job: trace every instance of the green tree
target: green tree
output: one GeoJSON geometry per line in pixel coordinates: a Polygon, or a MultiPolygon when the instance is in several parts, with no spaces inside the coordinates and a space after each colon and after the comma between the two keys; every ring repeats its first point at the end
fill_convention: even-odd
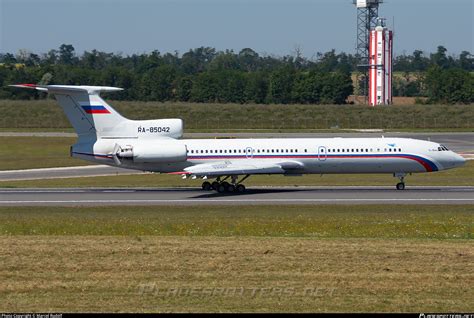
{"type": "Polygon", "coordinates": [[[62,44],[59,49],[59,62],[62,64],[68,65],[72,65],[74,63],[75,59],[75,50],[73,46],[69,44],[62,44]]]}
{"type": "Polygon", "coordinates": [[[165,101],[174,99],[174,87],[173,85],[176,78],[176,71],[172,65],[163,65],[153,69],[149,72],[144,75],[141,82],[140,99],[147,100],[165,101]]]}
{"type": "Polygon", "coordinates": [[[271,74],[270,78],[269,89],[269,98],[272,103],[285,104],[292,102],[292,94],[293,86],[295,78],[295,70],[290,66],[284,66],[279,68],[271,74]]]}
{"type": "Polygon", "coordinates": [[[425,83],[429,99],[430,102],[453,103],[470,103],[474,102],[474,76],[467,71],[460,69],[443,69],[437,65],[430,68],[426,74],[425,83]]]}

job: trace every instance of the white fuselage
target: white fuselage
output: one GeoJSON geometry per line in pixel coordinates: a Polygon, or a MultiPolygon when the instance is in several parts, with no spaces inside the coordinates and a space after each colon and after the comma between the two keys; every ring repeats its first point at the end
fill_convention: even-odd
{"type": "MultiPolygon", "coordinates": [[[[175,140],[171,142],[185,145],[187,153],[187,160],[180,162],[158,163],[137,163],[132,160],[124,160],[121,166],[125,168],[167,173],[184,171],[183,169],[198,165],[209,164],[216,167],[228,163],[248,165],[260,165],[293,163],[299,165],[288,170],[278,169],[263,170],[251,174],[321,174],[374,173],[413,173],[430,172],[448,169],[462,165],[465,161],[461,156],[434,142],[413,139],[397,138],[304,138],[298,139],[278,138],[273,139],[197,139],[175,140]]],[[[140,141],[136,139],[116,140],[105,139],[96,141],[92,148],[94,152],[82,150],[80,145],[75,145],[73,156],[92,161],[110,165],[115,165],[114,161],[110,155],[114,146],[118,141],[122,145],[133,145],[140,141]]]]}

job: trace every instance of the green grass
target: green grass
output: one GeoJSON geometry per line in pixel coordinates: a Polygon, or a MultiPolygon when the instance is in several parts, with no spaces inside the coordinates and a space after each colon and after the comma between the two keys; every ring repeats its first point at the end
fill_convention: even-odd
{"type": "Polygon", "coordinates": [[[53,137],[49,138],[39,137],[0,137],[0,170],[6,170],[27,169],[53,167],[88,165],[88,162],[70,157],[69,152],[69,147],[75,143],[76,138],[62,137],[53,137]]]}
{"type": "Polygon", "coordinates": [[[346,238],[394,238],[439,239],[474,239],[474,206],[469,205],[449,206],[438,205],[428,206],[424,205],[390,206],[364,205],[349,206],[331,205],[329,206],[243,206],[236,209],[225,206],[199,206],[189,207],[175,206],[97,207],[0,207],[0,235],[108,235],[147,236],[151,235],[164,236],[234,236],[346,238]]]}
{"type": "MultiPolygon", "coordinates": [[[[410,129],[421,129],[438,130],[451,129],[470,130],[474,129],[474,107],[470,105],[418,105],[370,108],[366,106],[346,105],[303,105],[209,104],[142,102],[111,101],[110,103],[122,114],[131,119],[181,118],[185,121],[186,131],[225,131],[231,129],[262,129],[277,131],[321,129],[369,129],[373,128],[390,130],[410,129]]],[[[3,115],[0,119],[0,128],[4,129],[57,128],[69,128],[70,126],[60,107],[52,100],[15,101],[9,100],[0,100],[0,111],[3,115]]]]}

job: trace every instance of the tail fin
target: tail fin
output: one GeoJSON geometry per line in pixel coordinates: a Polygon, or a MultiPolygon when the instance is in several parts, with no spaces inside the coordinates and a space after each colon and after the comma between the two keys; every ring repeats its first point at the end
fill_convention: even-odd
{"type": "Polygon", "coordinates": [[[20,84],[9,86],[24,88],[29,88],[52,93],[62,108],[79,137],[85,137],[89,135],[95,137],[99,137],[104,133],[113,131],[118,126],[129,120],[122,116],[109,105],[99,96],[100,92],[113,92],[122,90],[122,88],[94,86],[82,86],[50,85],[20,84]]]}
{"type": "Polygon", "coordinates": [[[149,139],[161,138],[165,137],[170,138],[181,138],[183,134],[183,121],[179,119],[135,120],[130,120],[123,117],[108,104],[99,96],[100,92],[113,92],[122,90],[122,88],[95,86],[49,85],[23,84],[9,85],[14,87],[35,89],[53,94],[65,113],[80,139],[98,139],[102,138],[113,139],[124,139],[128,138],[149,139]]]}

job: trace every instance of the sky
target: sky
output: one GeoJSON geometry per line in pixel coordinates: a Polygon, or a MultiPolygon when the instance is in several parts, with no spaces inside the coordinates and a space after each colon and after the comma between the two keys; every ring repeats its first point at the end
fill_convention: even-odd
{"type": "MultiPolygon", "coordinates": [[[[317,52],[324,52],[334,49],[350,53],[355,53],[356,37],[356,9],[351,0],[93,0],[0,0],[0,53],[15,53],[22,49],[36,53],[44,53],[63,44],[72,44],[78,54],[95,49],[108,52],[128,54],[156,51],[184,53],[190,49],[205,46],[214,47],[219,50],[231,49],[237,52],[248,47],[261,54],[281,56],[295,53],[296,47],[308,58],[314,57],[317,52]]],[[[458,54],[464,50],[474,53],[474,0],[386,0],[380,6],[379,15],[386,17],[390,27],[395,20],[395,36],[394,49],[397,54],[410,53],[417,49],[433,53],[439,44],[445,46],[450,54],[458,54]]]]}

